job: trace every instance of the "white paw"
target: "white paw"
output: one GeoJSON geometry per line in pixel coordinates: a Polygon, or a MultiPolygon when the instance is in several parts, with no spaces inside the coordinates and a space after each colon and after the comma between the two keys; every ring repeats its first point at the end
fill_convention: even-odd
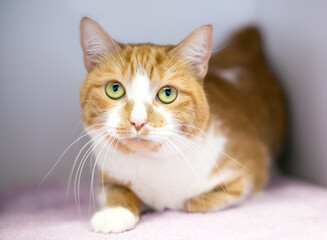
{"type": "Polygon", "coordinates": [[[91,226],[92,230],[96,232],[107,233],[119,233],[133,228],[138,221],[140,219],[131,212],[131,211],[126,208],[122,207],[108,207],[96,213],[95,213],[91,220],[91,226]]]}

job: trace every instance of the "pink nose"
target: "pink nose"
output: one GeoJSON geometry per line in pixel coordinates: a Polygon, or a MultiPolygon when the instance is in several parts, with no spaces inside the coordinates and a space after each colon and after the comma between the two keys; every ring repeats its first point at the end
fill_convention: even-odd
{"type": "Polygon", "coordinates": [[[130,120],[131,124],[135,127],[136,131],[139,131],[147,122],[147,120],[145,119],[141,120],[130,120]]]}

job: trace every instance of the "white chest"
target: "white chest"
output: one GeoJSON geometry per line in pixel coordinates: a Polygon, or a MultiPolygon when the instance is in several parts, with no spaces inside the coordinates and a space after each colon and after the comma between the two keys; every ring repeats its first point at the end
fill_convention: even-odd
{"type": "MultiPolygon", "coordinates": [[[[212,128],[204,139],[196,138],[192,140],[173,139],[156,153],[146,153],[126,154],[116,151],[110,149],[108,154],[99,154],[101,147],[95,150],[98,157],[97,165],[107,174],[112,177],[126,183],[130,183],[131,190],[145,203],[149,206],[157,210],[170,209],[177,209],[181,210],[188,198],[195,197],[211,189],[224,180],[231,172],[224,172],[214,175],[210,173],[217,167],[217,162],[221,153],[224,149],[226,138],[222,136],[216,136],[212,128]]],[[[106,153],[106,150],[101,151],[106,153]]]]}

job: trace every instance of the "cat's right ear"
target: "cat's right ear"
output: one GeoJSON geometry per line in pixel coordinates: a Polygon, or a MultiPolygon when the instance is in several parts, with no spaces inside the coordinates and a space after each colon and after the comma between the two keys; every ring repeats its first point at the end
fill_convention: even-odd
{"type": "Polygon", "coordinates": [[[84,56],[84,64],[87,70],[88,71],[92,70],[96,64],[99,57],[106,53],[111,52],[120,51],[121,47],[103,30],[99,24],[90,18],[85,17],[81,20],[80,27],[80,35],[81,45],[83,50],[84,56]]]}

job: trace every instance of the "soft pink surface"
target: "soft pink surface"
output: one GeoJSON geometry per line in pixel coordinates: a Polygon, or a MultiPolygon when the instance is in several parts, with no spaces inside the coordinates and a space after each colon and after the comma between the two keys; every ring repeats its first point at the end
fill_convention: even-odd
{"type": "MultiPolygon", "coordinates": [[[[65,202],[65,190],[64,185],[47,184],[38,190],[32,187],[8,191],[2,195],[0,219],[0,239],[22,239],[26,240],[47,239],[65,240],[84,239],[127,239],[140,240],[149,239],[153,240],[168,239],[213,239],[217,240],[238,239],[262,239],[266,240],[273,239],[327,239],[327,190],[323,188],[286,178],[279,177],[269,186],[265,192],[259,194],[240,206],[214,213],[204,214],[189,214],[170,211],[145,214],[135,229],[121,234],[114,234],[106,235],[90,232],[87,213],[81,217],[77,211],[73,198],[65,202]]],[[[88,213],[88,188],[84,186],[82,190],[82,207],[88,213]]]]}

